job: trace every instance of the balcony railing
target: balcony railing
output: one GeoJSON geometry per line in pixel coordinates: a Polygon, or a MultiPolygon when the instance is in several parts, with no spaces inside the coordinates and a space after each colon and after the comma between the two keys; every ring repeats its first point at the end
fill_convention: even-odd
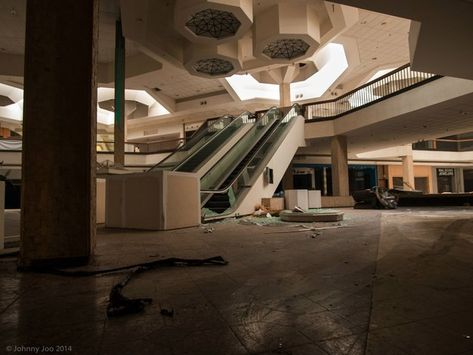
{"type": "Polygon", "coordinates": [[[414,143],[412,146],[414,150],[444,151],[453,152],[469,152],[473,151],[473,139],[450,139],[440,138],[442,139],[428,140],[414,143]]]}
{"type": "MultiPolygon", "coordinates": [[[[153,154],[171,152],[175,151],[178,148],[184,143],[184,138],[180,138],[178,139],[164,140],[153,142],[147,142],[143,143],[135,142],[125,142],[125,153],[136,153],[153,154]]],[[[97,153],[114,153],[114,141],[97,141],[97,153]]]]}
{"type": "Polygon", "coordinates": [[[304,105],[305,111],[305,116],[308,121],[316,121],[331,120],[381,101],[441,77],[441,76],[433,74],[420,72],[411,70],[410,65],[408,64],[399,68],[363,85],[337,98],[304,105]]]}
{"type": "MultiPolygon", "coordinates": [[[[184,142],[184,138],[180,138],[178,139],[164,140],[153,142],[137,143],[139,142],[125,142],[125,153],[148,154],[154,154],[172,152],[181,146],[184,142]]],[[[21,152],[22,150],[22,139],[0,139],[0,151],[21,152]]],[[[96,148],[97,146],[97,153],[114,153],[114,141],[97,141],[96,148]]]]}

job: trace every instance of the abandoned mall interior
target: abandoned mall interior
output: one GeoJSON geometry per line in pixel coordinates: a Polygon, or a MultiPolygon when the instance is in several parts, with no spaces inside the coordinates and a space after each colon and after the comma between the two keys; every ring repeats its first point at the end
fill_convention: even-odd
{"type": "Polygon", "coordinates": [[[0,354],[251,355],[473,355],[473,0],[0,0],[0,354]]]}

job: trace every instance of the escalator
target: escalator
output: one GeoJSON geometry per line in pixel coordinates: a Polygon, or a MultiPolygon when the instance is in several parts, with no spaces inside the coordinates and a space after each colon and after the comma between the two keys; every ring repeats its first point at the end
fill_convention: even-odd
{"type": "MultiPolygon", "coordinates": [[[[255,154],[261,147],[270,135],[277,129],[280,119],[280,118],[274,121],[246,155],[236,166],[233,170],[226,178],[218,187],[219,189],[223,187],[230,186],[235,179],[243,170],[248,164],[255,154]]],[[[216,213],[222,213],[230,207],[230,196],[226,193],[213,193],[210,197],[205,203],[204,207],[216,213]]]]}
{"type": "MultiPolygon", "coordinates": [[[[217,162],[212,167],[201,179],[201,190],[218,189],[224,183],[227,178],[259,141],[272,126],[280,119],[281,114],[278,108],[272,108],[262,117],[258,119],[250,130],[217,162]]],[[[208,196],[202,196],[201,199],[203,205],[208,196]]]]}
{"type": "Polygon", "coordinates": [[[245,112],[235,118],[231,116],[224,116],[219,119],[215,120],[197,131],[186,144],[177,151],[153,167],[148,171],[163,170],[170,170],[184,172],[196,172],[210,159],[215,152],[221,150],[230,139],[246,124],[251,122],[251,113],[245,112]]]}
{"type": "Polygon", "coordinates": [[[173,170],[198,150],[216,134],[217,134],[234,120],[232,116],[227,115],[217,119],[209,120],[204,123],[199,128],[184,145],[179,148],[173,153],[149,169],[149,171],[160,170],[173,170]]]}
{"type": "MultiPolygon", "coordinates": [[[[222,161],[216,164],[209,174],[214,171],[216,176],[218,171],[221,177],[205,180],[207,175],[201,181],[201,205],[203,209],[204,219],[221,218],[235,212],[257,179],[261,177],[266,165],[280,145],[287,137],[295,123],[295,118],[299,115],[300,109],[298,105],[293,105],[285,115],[281,110],[274,108],[267,112],[256,129],[266,126],[263,133],[253,135],[255,139],[240,143],[247,148],[245,154],[241,154],[240,158],[236,164],[237,159],[233,159],[234,165],[222,161]],[[206,180],[211,180],[211,184],[206,180]]],[[[243,147],[234,146],[235,150],[244,151],[243,147]]],[[[229,151],[229,155],[233,152],[229,151]]]]}

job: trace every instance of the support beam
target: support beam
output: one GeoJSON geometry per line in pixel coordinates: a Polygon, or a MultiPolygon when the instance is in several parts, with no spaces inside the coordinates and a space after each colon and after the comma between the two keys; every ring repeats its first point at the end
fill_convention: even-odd
{"type": "Polygon", "coordinates": [[[348,166],[347,145],[347,141],[345,136],[333,136],[331,139],[331,149],[332,171],[332,188],[334,196],[349,196],[349,185],[348,166]]]}
{"type": "Polygon", "coordinates": [[[21,235],[20,266],[31,267],[48,265],[87,263],[95,245],[96,129],[97,86],[95,81],[98,37],[98,0],[27,0],[25,59],[22,174],[21,235]]]}
{"type": "Polygon", "coordinates": [[[402,156],[403,178],[403,187],[406,191],[407,190],[411,191],[415,189],[415,180],[413,159],[412,150],[412,145],[407,145],[405,146],[406,150],[406,155],[402,156]]]}
{"type": "Polygon", "coordinates": [[[280,107],[287,107],[291,106],[291,99],[290,84],[288,83],[281,83],[280,85],[279,83],[280,99],[280,107]]]}
{"type": "Polygon", "coordinates": [[[125,38],[123,38],[121,21],[119,19],[116,23],[115,50],[115,108],[114,137],[114,166],[125,166],[125,142],[126,136],[125,101],[125,38]]]}

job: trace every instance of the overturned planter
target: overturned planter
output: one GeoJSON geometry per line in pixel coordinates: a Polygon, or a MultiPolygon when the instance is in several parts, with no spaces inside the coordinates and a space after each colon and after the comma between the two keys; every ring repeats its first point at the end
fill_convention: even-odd
{"type": "Polygon", "coordinates": [[[200,181],[197,174],[168,171],[158,171],[154,172],[109,176],[106,185],[106,198],[105,223],[106,227],[152,230],[166,230],[196,226],[200,225],[200,181]]]}
{"type": "Polygon", "coordinates": [[[289,210],[285,210],[280,213],[280,220],[288,222],[335,222],[343,220],[344,212],[334,211],[322,211],[324,210],[316,211],[298,212],[294,212],[289,210]]]}

